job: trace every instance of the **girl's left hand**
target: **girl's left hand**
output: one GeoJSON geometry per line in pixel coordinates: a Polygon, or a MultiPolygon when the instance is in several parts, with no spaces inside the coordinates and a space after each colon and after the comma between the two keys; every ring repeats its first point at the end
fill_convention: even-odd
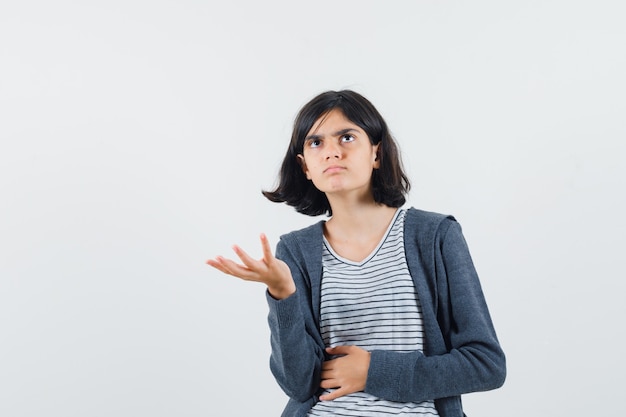
{"type": "Polygon", "coordinates": [[[263,251],[263,258],[257,261],[251,257],[237,245],[233,246],[235,252],[244,264],[239,264],[229,259],[219,256],[214,259],[207,260],[206,263],[226,274],[234,276],[247,281],[261,282],[266,284],[271,295],[277,299],[284,299],[296,292],[296,288],[289,267],[285,262],[274,257],[271,250],[268,240],[265,234],[261,234],[260,238],[263,251]]]}
{"type": "Polygon", "coordinates": [[[329,401],[348,394],[365,390],[370,360],[370,352],[356,346],[338,346],[325,349],[329,355],[345,355],[340,357],[324,362],[322,367],[321,376],[322,381],[320,386],[325,389],[337,388],[336,390],[328,394],[320,396],[320,401],[329,401]]]}

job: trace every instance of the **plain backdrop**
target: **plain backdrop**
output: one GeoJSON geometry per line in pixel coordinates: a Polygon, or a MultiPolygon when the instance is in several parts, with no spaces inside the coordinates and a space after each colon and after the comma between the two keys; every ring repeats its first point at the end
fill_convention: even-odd
{"type": "Polygon", "coordinates": [[[322,219],[303,216],[287,206],[269,202],[260,193],[274,185],[296,112],[310,99],[324,90],[350,88],[370,98],[385,118],[399,144],[413,187],[406,205],[454,215],[464,229],[508,363],[508,379],[501,390],[464,395],[465,413],[476,417],[625,415],[626,362],[623,354],[626,308],[624,300],[626,109],[626,6],[620,1],[256,1],[3,1],[0,6],[0,415],[4,417],[197,416],[278,416],[287,400],[268,371],[269,337],[264,287],[224,276],[203,263],[218,254],[231,256],[234,242],[260,257],[258,233],[266,232],[273,246],[281,234],[322,219]]]}

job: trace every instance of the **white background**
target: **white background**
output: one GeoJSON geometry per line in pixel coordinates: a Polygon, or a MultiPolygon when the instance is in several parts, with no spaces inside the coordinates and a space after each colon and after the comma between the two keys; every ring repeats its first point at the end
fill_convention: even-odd
{"type": "Polygon", "coordinates": [[[317,221],[263,198],[259,191],[272,187],[288,142],[293,119],[301,106],[323,90],[351,88],[367,96],[384,116],[399,143],[413,186],[408,203],[420,208],[455,215],[463,227],[508,361],[508,379],[501,390],[464,396],[465,412],[471,416],[625,415],[624,300],[626,109],[626,8],[621,1],[231,1],[92,1],[4,1],[0,7],[0,411],[2,417],[60,416],[278,416],[286,400],[268,371],[269,336],[263,287],[219,274],[203,263],[209,256],[230,255],[233,242],[259,256],[258,234],[265,231],[274,245],[281,234],[317,221]]]}

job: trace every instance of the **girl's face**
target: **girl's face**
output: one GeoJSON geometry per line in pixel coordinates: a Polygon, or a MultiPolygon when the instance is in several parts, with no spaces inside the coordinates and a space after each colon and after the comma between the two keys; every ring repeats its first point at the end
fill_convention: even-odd
{"type": "Polygon", "coordinates": [[[365,131],[345,117],[341,110],[335,109],[320,117],[314,124],[305,139],[302,154],[298,155],[299,162],[307,178],[312,181],[316,188],[327,194],[354,193],[358,196],[371,196],[371,179],[373,169],[379,168],[380,163],[377,157],[378,145],[372,145],[365,131]]]}

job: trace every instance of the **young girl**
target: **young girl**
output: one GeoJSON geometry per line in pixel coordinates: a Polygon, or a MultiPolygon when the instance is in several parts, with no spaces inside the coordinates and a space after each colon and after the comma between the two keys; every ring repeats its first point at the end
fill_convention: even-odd
{"type": "Polygon", "coordinates": [[[283,161],[277,189],[263,194],[272,201],[287,203],[303,214],[314,216],[327,213],[330,219],[282,236],[273,255],[266,236],[261,234],[262,260],[253,259],[237,245],[233,248],[241,263],[219,256],[206,262],[220,271],[242,279],[266,283],[272,351],[269,366],[279,385],[290,398],[282,416],[372,416],[385,415],[463,417],[460,394],[500,387],[505,379],[505,358],[495,333],[481,287],[460,227],[454,217],[403,207],[410,184],[402,168],[398,149],[381,115],[367,99],[351,90],[323,92],[303,107],[297,116],[289,148],[283,161]]]}

